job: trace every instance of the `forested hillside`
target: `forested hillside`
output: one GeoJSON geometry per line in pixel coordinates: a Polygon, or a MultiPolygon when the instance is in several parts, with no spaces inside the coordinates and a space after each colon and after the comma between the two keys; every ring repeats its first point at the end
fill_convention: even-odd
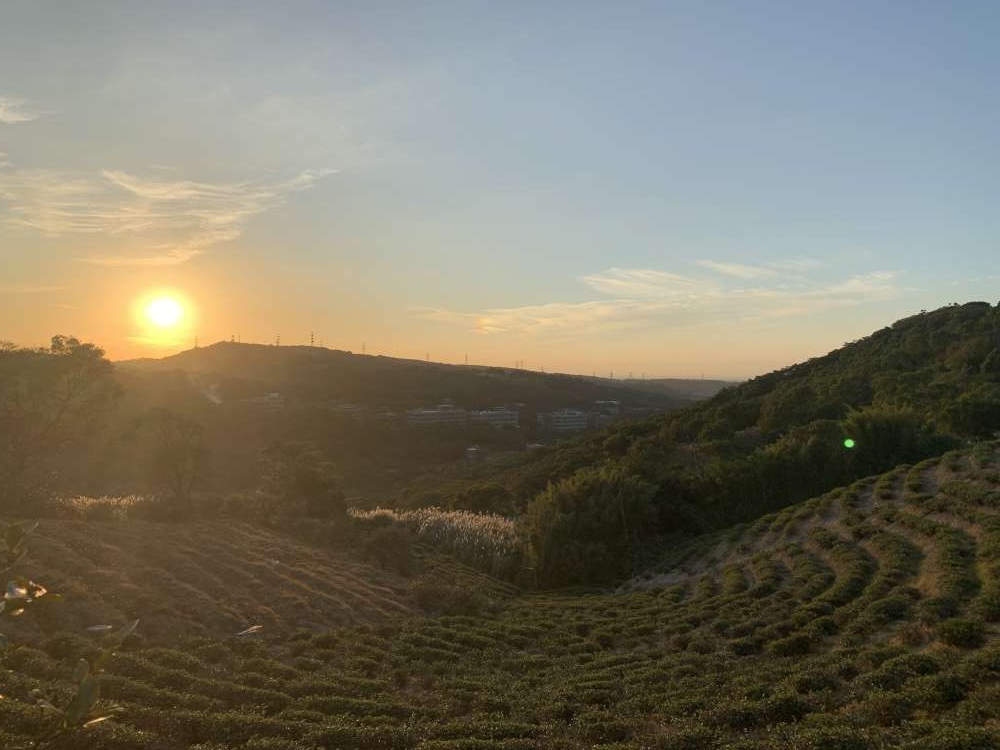
{"type": "Polygon", "coordinates": [[[643,540],[660,535],[686,534],[733,525],[904,462],[915,462],[1000,430],[1000,308],[979,301],[912,316],[823,356],[726,389],[705,402],[639,423],[621,425],[542,452],[490,478],[523,501],[539,546],[561,538],[566,559],[587,559],[586,572],[578,565],[548,570],[549,581],[585,580],[591,573],[623,574],[643,540]]]}

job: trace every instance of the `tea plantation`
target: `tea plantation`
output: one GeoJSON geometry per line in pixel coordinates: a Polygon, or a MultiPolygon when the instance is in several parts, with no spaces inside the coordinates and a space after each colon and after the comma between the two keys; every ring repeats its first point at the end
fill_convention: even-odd
{"type": "Polygon", "coordinates": [[[958,750],[1000,747],[1000,455],[991,445],[896,469],[743,525],[666,549],[659,564],[614,590],[525,592],[424,548],[414,578],[390,574],[250,526],[198,524],[185,526],[46,521],[32,543],[32,561],[67,602],[23,618],[0,662],[0,747],[33,747],[40,736],[52,747],[298,750],[308,748],[592,748],[909,748],[958,750]],[[71,697],[73,664],[97,650],[88,628],[102,616],[112,622],[140,616],[139,630],[118,650],[101,679],[102,703],[121,707],[113,721],[53,735],[53,713],[36,704],[40,693],[58,705],[71,697]],[[258,633],[236,636],[242,626],[264,624],[258,633]]]}

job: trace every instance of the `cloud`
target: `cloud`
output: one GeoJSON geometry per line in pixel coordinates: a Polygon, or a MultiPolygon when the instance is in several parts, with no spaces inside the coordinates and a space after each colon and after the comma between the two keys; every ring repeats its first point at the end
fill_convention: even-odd
{"type": "Polygon", "coordinates": [[[8,204],[7,226],[37,232],[50,237],[77,235],[104,235],[130,247],[141,247],[141,253],[111,253],[83,258],[87,262],[108,266],[163,266],[183,263],[201,254],[210,247],[239,238],[250,218],[283,204],[290,195],[307,189],[334,170],[309,170],[289,179],[217,183],[142,177],[118,170],[104,170],[95,175],[72,174],[48,170],[17,170],[0,172],[0,200],[8,204]]]}
{"type": "Polygon", "coordinates": [[[827,262],[818,259],[805,257],[797,257],[774,261],[768,261],[765,265],[768,267],[779,271],[802,274],[827,268],[828,266],[827,262]]]}
{"type": "Polygon", "coordinates": [[[9,160],[7,152],[0,152],[0,167],[12,166],[12,164],[9,160]]]}
{"type": "Polygon", "coordinates": [[[962,278],[950,282],[949,286],[955,286],[980,283],[992,282],[1000,278],[1000,275],[994,274],[992,275],[987,275],[968,278],[962,278]]]}
{"type": "Polygon", "coordinates": [[[410,311],[427,320],[460,326],[482,334],[519,333],[556,333],[583,328],[592,331],[623,320],[630,308],[637,312],[649,307],[644,301],[628,300],[600,300],[581,303],[553,303],[513,308],[493,308],[469,313],[437,308],[415,308],[410,311]]]}
{"type": "Polygon", "coordinates": [[[423,318],[468,329],[483,334],[516,334],[529,335],[578,334],[654,325],[668,329],[695,328],[722,321],[772,319],[813,314],[826,310],[897,298],[905,291],[897,285],[898,273],[887,271],[863,273],[826,281],[783,277],[779,275],[767,276],[764,283],[747,287],[730,286],[713,279],[697,279],[659,270],[613,268],[603,272],[582,277],[581,281],[591,288],[608,295],[606,299],[575,303],[556,303],[465,312],[436,308],[422,308],[412,311],[423,318]]]}
{"type": "Polygon", "coordinates": [[[623,322],[630,311],[642,310],[643,304],[628,300],[604,300],[581,303],[551,303],[542,305],[507,308],[488,309],[476,315],[475,331],[485,334],[506,333],[530,333],[561,332],[574,329],[585,329],[591,331],[604,328],[614,322],[623,322]]]}
{"type": "Polygon", "coordinates": [[[611,268],[603,272],[582,277],[582,281],[595,290],[611,295],[639,298],[668,296],[688,291],[699,282],[681,275],[656,270],[611,268]]]}
{"type": "Polygon", "coordinates": [[[24,101],[6,97],[0,97],[0,124],[14,124],[32,121],[38,119],[39,113],[28,110],[24,108],[24,101]]]}
{"type": "Polygon", "coordinates": [[[746,279],[753,279],[777,276],[777,271],[769,268],[734,263],[718,262],[710,260],[697,260],[697,264],[714,271],[729,276],[746,279]]]}
{"type": "Polygon", "coordinates": [[[30,285],[0,285],[0,293],[5,294],[40,294],[49,293],[62,291],[66,288],[62,286],[30,285]]]}

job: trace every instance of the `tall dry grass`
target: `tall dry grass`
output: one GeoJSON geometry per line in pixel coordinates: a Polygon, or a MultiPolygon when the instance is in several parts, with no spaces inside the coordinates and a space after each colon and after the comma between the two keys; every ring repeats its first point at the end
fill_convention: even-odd
{"type": "Polygon", "coordinates": [[[349,513],[353,518],[375,525],[398,524],[410,530],[418,540],[450,554],[461,562],[499,577],[512,577],[522,565],[524,547],[513,520],[493,514],[443,510],[436,508],[421,508],[413,510],[397,510],[377,508],[372,510],[351,509],[349,513]]]}
{"type": "Polygon", "coordinates": [[[101,496],[97,497],[79,496],[59,499],[55,501],[58,516],[82,520],[118,520],[123,521],[140,515],[156,502],[156,497],[143,495],[129,495],[125,496],[101,496]]]}

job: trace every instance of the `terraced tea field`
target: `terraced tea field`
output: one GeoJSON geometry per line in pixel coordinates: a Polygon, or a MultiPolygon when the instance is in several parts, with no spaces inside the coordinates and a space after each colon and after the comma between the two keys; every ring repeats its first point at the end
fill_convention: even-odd
{"type": "MultiPolygon", "coordinates": [[[[240,638],[175,626],[158,631],[154,616],[142,619],[143,638],[116,655],[104,680],[104,697],[124,707],[117,719],[59,739],[58,747],[103,748],[451,748],[888,748],[970,749],[1000,747],[1000,482],[996,448],[944,457],[863,481],[744,526],[692,541],[666,553],[661,564],[613,592],[528,594],[431,555],[423,575],[458,579],[490,593],[494,608],[478,616],[430,616],[416,612],[405,582],[302,546],[283,552],[281,577],[267,562],[274,539],[250,527],[178,527],[173,545],[192,560],[152,595],[164,609],[190,607],[226,627],[274,612],[276,637],[240,638]],[[322,633],[288,627],[302,605],[310,607],[308,620],[344,621],[322,633]],[[240,575],[269,582],[255,597],[252,584],[227,594],[226,579],[240,575]],[[241,535],[261,546],[252,553],[238,543],[241,535]],[[247,569],[236,561],[250,554],[247,569]]],[[[70,598],[102,592],[98,609],[129,617],[139,595],[128,588],[161,564],[167,530],[142,550],[147,573],[128,572],[107,549],[121,549],[128,527],[42,527],[36,558],[55,586],[72,584],[89,564],[108,572],[103,586],[69,590],[70,598]]],[[[3,658],[0,746],[23,744],[48,718],[30,699],[33,689],[67,697],[73,663],[94,646],[79,629],[46,635],[10,649],[3,658]]]]}
{"type": "Polygon", "coordinates": [[[222,637],[256,624],[276,634],[309,627],[356,623],[407,613],[409,582],[339,553],[321,550],[260,527],[239,523],[162,524],[139,521],[107,523],[43,521],[31,538],[31,556],[23,572],[65,597],[57,609],[36,611],[30,619],[5,621],[6,633],[31,639],[36,628],[50,634],[58,630],[81,631],[94,624],[141,619],[143,637],[158,644],[186,636],[222,637]]]}

